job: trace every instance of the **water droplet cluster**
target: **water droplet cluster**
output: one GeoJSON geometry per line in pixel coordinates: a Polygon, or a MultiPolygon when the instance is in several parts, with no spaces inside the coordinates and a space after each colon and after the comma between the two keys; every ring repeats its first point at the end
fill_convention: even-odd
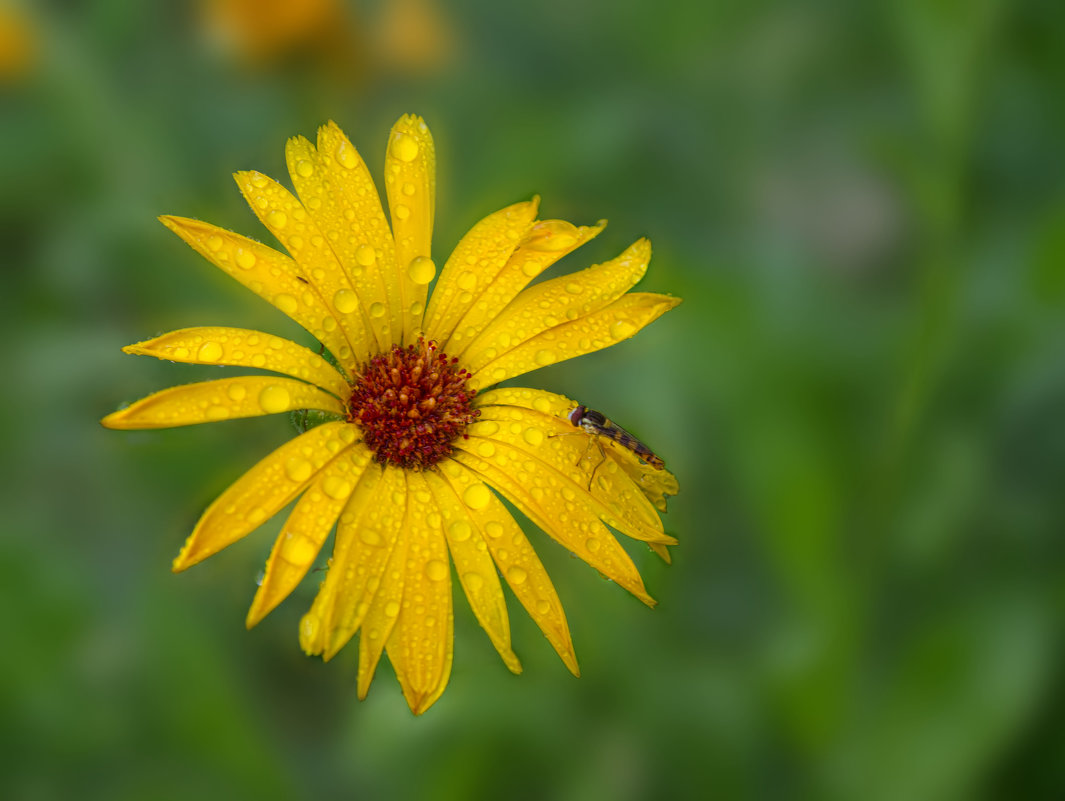
{"type": "Polygon", "coordinates": [[[438,350],[436,343],[419,339],[418,345],[394,346],[391,351],[374,356],[360,371],[348,404],[348,419],[360,427],[367,445],[375,454],[378,462],[393,464],[406,469],[420,470],[430,467],[451,454],[454,439],[465,436],[466,427],[480,414],[470,406],[475,393],[466,386],[470,373],[457,366],[457,360],[438,350]]]}

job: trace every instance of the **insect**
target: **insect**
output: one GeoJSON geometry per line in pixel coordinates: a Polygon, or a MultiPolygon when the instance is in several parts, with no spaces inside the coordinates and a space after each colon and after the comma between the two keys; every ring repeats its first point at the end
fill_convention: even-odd
{"type": "MultiPolygon", "coordinates": [[[[568,415],[568,422],[592,436],[589,446],[594,443],[599,447],[602,458],[593,470],[589,480],[589,490],[595,474],[607,457],[599,438],[604,437],[631,451],[643,462],[658,470],[663,469],[665,461],[652,452],[650,448],[630,433],[607,418],[600,412],[578,404],[568,415]]],[[[587,450],[578,463],[584,459],[587,454],[587,450]]]]}

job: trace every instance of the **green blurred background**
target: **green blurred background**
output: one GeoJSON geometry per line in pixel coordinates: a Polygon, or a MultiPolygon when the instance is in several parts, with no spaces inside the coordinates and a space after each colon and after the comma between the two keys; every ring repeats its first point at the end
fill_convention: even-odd
{"type": "Polygon", "coordinates": [[[1063,626],[1065,622],[1065,7],[1058,0],[699,1],[658,4],[545,0],[523,5],[474,0],[296,4],[96,2],[0,3],[0,182],[3,500],[0,545],[0,795],[7,799],[542,798],[562,799],[731,798],[925,799],[1065,797],[1063,626]],[[335,118],[379,175],[389,125],[408,110],[425,116],[436,137],[439,165],[435,254],[439,263],[471,223],[501,206],[541,193],[543,215],[585,223],[609,217],[608,230],[559,266],[567,270],[610,258],[643,234],[656,251],[642,288],[681,295],[686,303],[627,344],[522,378],[604,410],[662,453],[682,483],[665,522],[682,543],[670,568],[639,547],[631,549],[659,606],[652,612],[545,538],[531,534],[565,603],[584,677],[573,680],[513,598],[508,599],[523,676],[509,675],[461,598],[456,605],[456,660],[449,690],[423,718],[412,717],[385,662],[366,703],[354,699],[355,647],[326,665],[299,652],[295,630],[317,577],[249,634],[242,622],[277,522],[186,574],[171,576],[168,564],[207,502],[293,430],[279,417],[159,432],[109,433],[96,421],[128,399],[218,372],[122,356],[119,347],[177,327],[232,324],[301,336],[284,317],[204,262],[153,219],[162,212],[193,216],[263,239],[228,175],[251,167],[285,179],[283,140],[335,118]]]}

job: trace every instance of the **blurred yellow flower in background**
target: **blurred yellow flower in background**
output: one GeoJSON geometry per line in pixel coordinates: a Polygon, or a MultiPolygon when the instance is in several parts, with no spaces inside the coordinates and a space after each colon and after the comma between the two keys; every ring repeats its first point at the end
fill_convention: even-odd
{"type": "Polygon", "coordinates": [[[645,273],[652,251],[643,238],[606,263],[528,286],[545,269],[598,234],[603,228],[537,219],[538,199],[509,206],[481,220],[463,237],[439,273],[430,252],[435,196],[435,155],[432,137],[421,118],[404,115],[392,129],[386,153],[385,182],[391,226],[363,159],[335,123],[320,128],[316,146],[301,136],[289,140],[285,153],[296,195],[258,171],[236,173],[237,185],[260,220],[291,255],[196,219],[166,216],[163,223],[214,264],[300,324],[323,345],[320,353],[268,333],[223,326],[182,329],[126,348],[127,352],[187,363],[253,367],[279,374],[228,378],[165,389],[103,419],[104,426],[120,429],[160,428],[308,409],[321,411],[326,420],[277,449],[226,490],[204,513],[173,565],[182,571],[243,537],[299,497],[275,544],[246,621],[252,627],[297,587],[336,525],[332,559],[311,610],[300,623],[303,650],[329,659],[360,630],[358,695],[364,698],[382,653],[387,651],[412,712],[421,713],[440,697],[448,681],[453,653],[452,570],[507,668],[518,673],[500,577],[506,581],[572,673],[579,672],[564,612],[550,578],[500,495],[562,545],[649,605],[653,604],[631,559],[605,524],[650,546],[665,559],[675,539],[665,533],[658,512],[678,487],[671,473],[568,419],[578,403],[547,391],[490,385],[627,339],[680,301],[674,297],[629,291],[645,273]]]}

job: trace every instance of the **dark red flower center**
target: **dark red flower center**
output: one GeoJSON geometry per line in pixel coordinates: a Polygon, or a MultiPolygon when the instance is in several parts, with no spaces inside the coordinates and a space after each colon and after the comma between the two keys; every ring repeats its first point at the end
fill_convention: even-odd
{"type": "Polygon", "coordinates": [[[359,425],[366,443],[374,452],[377,461],[415,470],[427,469],[452,453],[454,439],[465,435],[465,428],[480,414],[470,406],[475,393],[466,388],[470,373],[456,365],[458,361],[439,351],[435,342],[419,340],[418,345],[394,346],[391,351],[374,356],[359,372],[348,405],[348,420],[359,425]]]}

